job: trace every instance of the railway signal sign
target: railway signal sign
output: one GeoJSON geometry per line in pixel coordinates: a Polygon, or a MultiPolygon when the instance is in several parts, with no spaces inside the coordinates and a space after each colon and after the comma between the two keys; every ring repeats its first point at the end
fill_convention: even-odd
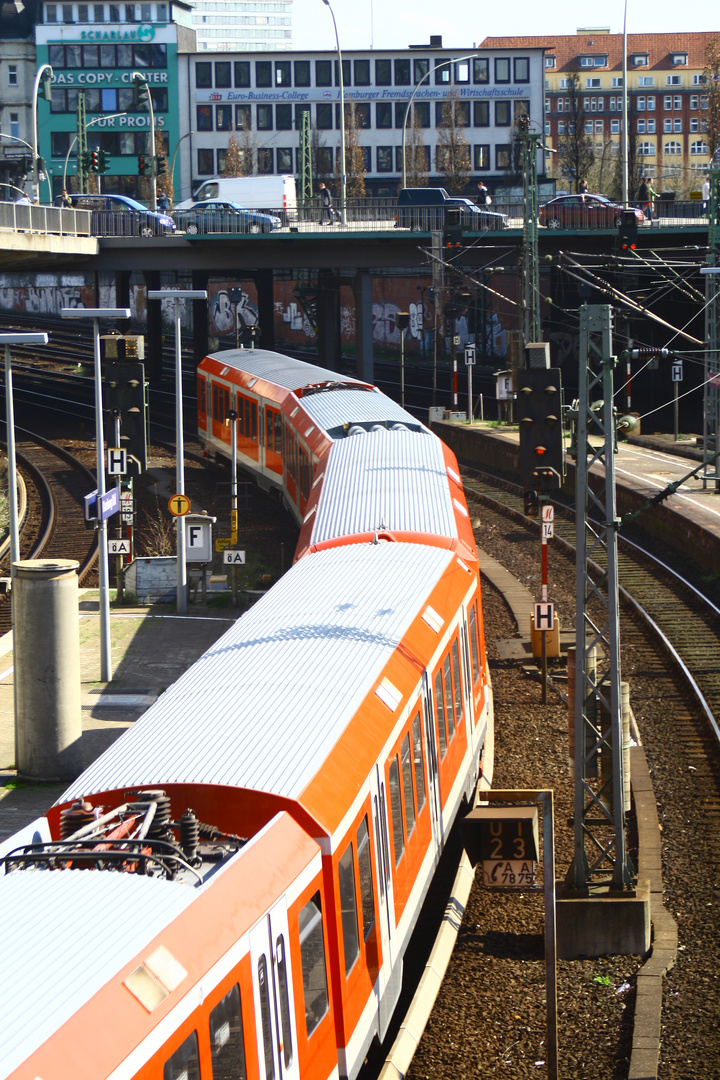
{"type": "Polygon", "coordinates": [[[127,471],[127,450],[123,448],[107,448],[107,470],[110,475],[124,475],[127,471]]]}
{"type": "Polygon", "coordinates": [[[466,344],[464,351],[465,363],[468,367],[476,364],[476,348],[474,344],[466,344]]]}
{"type": "Polygon", "coordinates": [[[225,549],[223,553],[223,561],[224,565],[236,566],[241,565],[245,565],[246,561],[246,552],[242,550],[225,549]]]}
{"type": "Polygon", "coordinates": [[[672,382],[677,383],[683,381],[683,364],[682,360],[672,362],[671,368],[672,382]]]}
{"type": "Polygon", "coordinates": [[[108,547],[108,555],[125,555],[129,556],[131,553],[131,540],[128,538],[124,539],[108,539],[107,547],[108,547]]]}
{"type": "Polygon", "coordinates": [[[540,602],[534,604],[534,626],[536,631],[552,631],[554,626],[554,603],[550,602],[540,602]]]}
{"type": "Polygon", "coordinates": [[[186,562],[204,563],[211,562],[213,557],[212,524],[218,519],[200,514],[193,514],[179,522],[179,527],[185,528],[186,542],[186,562]]]}
{"type": "Polygon", "coordinates": [[[173,494],[168,503],[169,509],[172,515],[177,517],[181,517],[187,514],[190,510],[191,505],[189,499],[185,494],[173,494]]]}

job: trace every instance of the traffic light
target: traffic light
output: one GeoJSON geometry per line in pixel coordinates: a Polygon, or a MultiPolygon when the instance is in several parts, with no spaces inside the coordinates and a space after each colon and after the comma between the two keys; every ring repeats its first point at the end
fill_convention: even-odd
{"type": "Polygon", "coordinates": [[[92,151],[90,154],[90,169],[93,173],[97,173],[100,171],[99,166],[99,156],[98,151],[92,151]]]}
{"type": "Polygon", "coordinates": [[[141,105],[145,104],[149,106],[150,97],[150,93],[147,81],[143,76],[136,74],[133,79],[136,90],[138,104],[141,105]]]}
{"type": "Polygon", "coordinates": [[[526,490],[524,493],[524,514],[528,517],[539,517],[539,496],[537,490],[526,490]]]}
{"type": "Polygon", "coordinates": [[[83,168],[85,172],[89,172],[91,168],[92,158],[92,154],[88,151],[84,151],[81,156],[81,160],[83,168]]]}
{"type": "Polygon", "coordinates": [[[41,179],[46,175],[46,170],[45,159],[39,155],[36,160],[36,165],[38,177],[41,179]]]}
{"type": "Polygon", "coordinates": [[[103,175],[107,170],[109,162],[108,155],[104,150],[99,150],[96,155],[97,159],[97,168],[95,171],[103,175]]]}
{"type": "Polygon", "coordinates": [[[461,212],[459,208],[449,208],[446,212],[445,225],[443,232],[443,246],[445,250],[450,249],[455,252],[462,246],[463,236],[461,220],[461,212]]]}
{"type": "Polygon", "coordinates": [[[40,83],[38,89],[39,94],[45,101],[52,102],[52,72],[50,69],[46,69],[42,74],[40,83]]]}
{"type": "Polygon", "coordinates": [[[139,175],[143,176],[151,173],[152,167],[152,159],[147,155],[140,155],[138,158],[138,167],[139,175]]]}
{"type": "Polygon", "coordinates": [[[25,156],[20,159],[19,166],[20,174],[26,176],[30,172],[32,165],[32,160],[27,156],[25,156]]]}
{"type": "Polygon", "coordinates": [[[626,209],[621,212],[618,226],[619,244],[620,251],[635,250],[637,246],[638,234],[638,226],[635,211],[626,209]]]}
{"type": "Polygon", "coordinates": [[[166,157],[162,155],[155,156],[156,170],[156,175],[160,176],[167,173],[167,161],[166,157]]]}
{"type": "Polygon", "coordinates": [[[138,461],[141,472],[147,468],[147,398],[143,363],[103,363],[103,380],[104,408],[114,418],[120,417],[121,425],[121,446],[138,461]]]}
{"type": "Polygon", "coordinates": [[[564,475],[563,431],[562,426],[562,394],[560,368],[543,369],[525,369],[518,372],[517,408],[520,432],[520,470],[525,491],[539,492],[559,489],[564,475]]]}

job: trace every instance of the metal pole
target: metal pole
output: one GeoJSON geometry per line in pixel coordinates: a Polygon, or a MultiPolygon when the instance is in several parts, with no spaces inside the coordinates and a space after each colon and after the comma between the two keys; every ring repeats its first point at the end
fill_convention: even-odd
{"type": "MultiPolygon", "coordinates": [[[[231,478],[231,507],[234,527],[231,527],[232,543],[237,543],[238,505],[237,460],[237,445],[238,413],[236,409],[231,411],[232,435],[231,478]]],[[[238,567],[234,564],[231,569],[232,579],[232,589],[233,603],[236,607],[238,601],[238,567]]]]}
{"type": "Polygon", "coordinates": [[[556,932],[555,865],[554,854],[554,798],[552,790],[544,790],[540,794],[543,810],[544,906],[545,912],[545,944],[548,1076],[551,1080],[558,1080],[557,991],[556,959],[557,955],[556,932]]]}
{"type": "Polygon", "coordinates": [[[628,105],[627,82],[627,0],[625,0],[623,26],[623,56],[622,77],[623,81],[622,106],[621,156],[622,164],[622,200],[624,208],[628,206],[629,183],[628,166],[628,105]]]}
{"type": "Polygon", "coordinates": [[[49,72],[50,79],[52,79],[53,73],[53,69],[49,64],[45,64],[38,69],[34,83],[32,103],[33,117],[33,197],[36,202],[39,202],[39,184],[38,161],[39,150],[38,145],[38,98],[39,86],[45,72],[49,72]]]}
{"type": "Polygon", "coordinates": [[[404,408],[405,400],[404,364],[404,359],[405,329],[401,329],[401,407],[404,408]]]}
{"type": "Polygon", "coordinates": [[[467,364],[468,372],[468,423],[472,424],[474,416],[473,403],[472,376],[473,364],[467,364]]]}
{"type": "Polygon", "coordinates": [[[340,101],[340,129],[341,135],[340,158],[341,182],[341,225],[347,224],[346,210],[346,176],[345,143],[344,86],[342,62],[342,57],[336,21],[333,10],[328,0],[322,1],[330,10],[336,38],[336,47],[338,56],[340,101]]]}

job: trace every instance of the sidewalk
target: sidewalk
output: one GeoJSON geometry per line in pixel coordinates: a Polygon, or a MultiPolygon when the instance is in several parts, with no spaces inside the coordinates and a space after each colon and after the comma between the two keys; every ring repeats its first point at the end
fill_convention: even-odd
{"type": "MultiPolygon", "coordinates": [[[[188,615],[177,616],[173,604],[111,609],[112,681],[106,684],[99,680],[100,658],[99,608],[96,590],[86,590],[80,596],[80,633],[82,736],[83,766],[89,765],[127,728],[208,648],[228,629],[242,611],[231,608],[212,610],[201,604],[190,605],[188,615]]],[[[68,784],[26,784],[16,780],[15,769],[12,634],[7,633],[0,641],[0,841],[43,814],[68,784]]]]}

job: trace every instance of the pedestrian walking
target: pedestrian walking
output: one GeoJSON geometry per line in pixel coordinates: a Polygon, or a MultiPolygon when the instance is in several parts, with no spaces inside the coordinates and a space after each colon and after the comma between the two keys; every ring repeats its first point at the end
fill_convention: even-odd
{"type": "Polygon", "coordinates": [[[648,218],[650,221],[652,212],[651,209],[650,198],[648,185],[644,177],[641,180],[638,190],[638,199],[640,208],[648,218]]]}
{"type": "Polygon", "coordinates": [[[702,211],[703,215],[707,215],[709,210],[710,189],[709,176],[706,176],[702,185],[702,211]]]}
{"type": "Polygon", "coordinates": [[[320,196],[322,206],[320,220],[319,224],[325,224],[324,218],[327,212],[328,217],[327,224],[333,224],[335,219],[339,217],[332,204],[332,196],[329,190],[322,181],[319,185],[320,196]]]}
{"type": "Polygon", "coordinates": [[[582,195],[589,194],[589,189],[587,180],[583,180],[580,184],[579,193],[582,195]]]}
{"type": "Polygon", "coordinates": [[[72,208],[73,204],[72,199],[69,195],[66,189],[63,189],[59,198],[57,205],[63,208],[72,208]]]}
{"type": "Polygon", "coordinates": [[[482,179],[478,184],[478,192],[477,201],[478,205],[483,206],[491,204],[491,198],[487,188],[482,179]]]}
{"type": "Polygon", "coordinates": [[[157,207],[159,211],[163,212],[167,212],[170,208],[170,201],[168,196],[165,192],[161,192],[157,200],[157,207]]]}

